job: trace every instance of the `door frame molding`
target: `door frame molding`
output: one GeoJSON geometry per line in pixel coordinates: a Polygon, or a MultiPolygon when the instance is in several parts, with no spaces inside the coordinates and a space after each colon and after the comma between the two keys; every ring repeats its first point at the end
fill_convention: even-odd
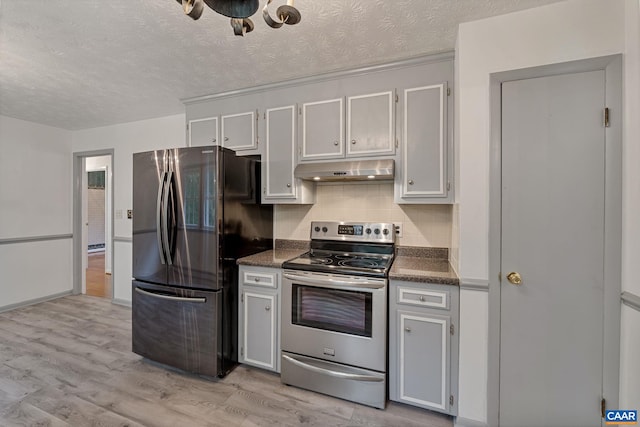
{"type": "MultiPolygon", "coordinates": [[[[101,150],[73,152],[73,210],[72,214],[73,224],[73,295],[82,294],[82,257],[83,253],[82,242],[82,193],[83,171],[83,162],[86,158],[107,155],[111,155],[111,167],[110,169],[112,178],[111,183],[111,233],[107,237],[111,243],[111,270],[112,284],[115,278],[115,267],[114,258],[115,248],[113,244],[114,240],[114,217],[113,212],[114,208],[115,154],[115,149],[99,149],[101,150]]],[[[114,292],[112,292],[112,301],[114,297],[114,292]]]]}
{"type": "Polygon", "coordinates": [[[501,252],[501,146],[502,142],[501,127],[501,86],[503,82],[541,77],[599,70],[605,70],[605,104],[611,110],[610,127],[605,128],[606,149],[605,154],[605,278],[604,303],[603,396],[607,399],[607,408],[617,408],[619,397],[621,264],[622,186],[622,54],[606,56],[490,74],[490,84],[489,223],[489,296],[488,321],[487,425],[499,426],[500,400],[500,313],[501,289],[499,280],[501,252]]]}

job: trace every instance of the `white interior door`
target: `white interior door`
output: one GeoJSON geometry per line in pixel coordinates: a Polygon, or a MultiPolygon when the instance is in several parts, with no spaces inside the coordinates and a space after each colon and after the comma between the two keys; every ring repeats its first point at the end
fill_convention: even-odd
{"type": "Polygon", "coordinates": [[[500,351],[500,426],[601,426],[600,405],[603,383],[605,191],[605,130],[602,117],[605,104],[605,71],[592,71],[508,82],[502,84],[502,205],[500,351]],[[513,271],[521,276],[521,284],[512,284],[507,278],[513,271]]]}

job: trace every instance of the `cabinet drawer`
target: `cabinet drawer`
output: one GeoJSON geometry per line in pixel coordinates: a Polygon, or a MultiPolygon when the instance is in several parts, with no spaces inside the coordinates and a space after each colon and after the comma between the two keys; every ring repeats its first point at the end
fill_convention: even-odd
{"type": "Polygon", "coordinates": [[[449,292],[445,291],[427,290],[428,289],[423,290],[412,288],[398,287],[397,302],[399,304],[404,304],[440,309],[449,310],[450,306],[450,297],[449,292]]]}
{"type": "Polygon", "coordinates": [[[276,273],[261,273],[249,271],[242,271],[242,284],[246,286],[262,287],[269,288],[277,288],[277,277],[276,273]]]}

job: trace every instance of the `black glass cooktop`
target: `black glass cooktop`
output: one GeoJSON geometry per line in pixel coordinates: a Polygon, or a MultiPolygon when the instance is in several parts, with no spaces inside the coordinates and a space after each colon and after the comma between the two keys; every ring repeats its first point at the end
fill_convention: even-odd
{"type": "Polygon", "coordinates": [[[383,254],[349,253],[318,250],[312,250],[303,254],[298,257],[283,263],[283,268],[289,269],[331,273],[361,275],[380,277],[386,277],[388,271],[393,261],[393,255],[383,254]]]}

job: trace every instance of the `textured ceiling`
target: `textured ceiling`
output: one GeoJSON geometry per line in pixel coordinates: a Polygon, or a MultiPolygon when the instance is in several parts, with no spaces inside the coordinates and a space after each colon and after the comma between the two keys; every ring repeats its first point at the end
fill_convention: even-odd
{"type": "MultiPolygon", "coordinates": [[[[453,49],[458,23],[552,3],[560,0],[299,0],[294,4],[302,14],[301,24],[276,29],[268,28],[259,13],[254,16],[255,30],[244,37],[234,36],[228,19],[206,7],[200,20],[194,21],[183,15],[181,6],[174,0],[0,0],[0,114],[72,130],[95,127],[181,113],[185,111],[181,99],[216,93],[295,78],[411,57],[453,49]]],[[[271,5],[272,13],[285,0],[275,0],[271,5]]]]}

